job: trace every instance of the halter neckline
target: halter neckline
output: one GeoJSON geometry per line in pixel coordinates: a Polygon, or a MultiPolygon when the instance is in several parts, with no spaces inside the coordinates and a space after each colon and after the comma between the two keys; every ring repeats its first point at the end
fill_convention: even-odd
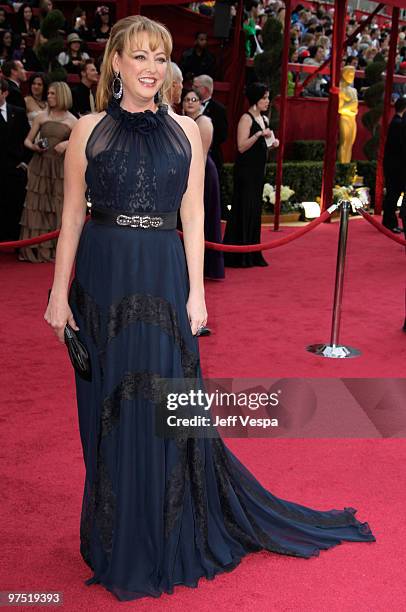
{"type": "Polygon", "coordinates": [[[160,104],[155,112],[150,109],[143,111],[135,112],[131,112],[121,107],[119,100],[112,98],[109,103],[106,112],[116,120],[120,122],[125,128],[135,130],[141,132],[148,132],[158,126],[161,119],[168,114],[168,106],[165,104],[160,104]]]}

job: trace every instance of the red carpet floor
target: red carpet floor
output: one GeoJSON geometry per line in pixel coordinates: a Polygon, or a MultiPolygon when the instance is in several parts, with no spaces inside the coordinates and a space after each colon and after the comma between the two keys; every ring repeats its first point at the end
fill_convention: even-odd
{"type": "MultiPolygon", "coordinates": [[[[405,609],[406,535],[404,527],[406,446],[403,439],[349,440],[227,439],[227,444],[267,488],[280,497],[321,509],[358,507],[358,519],[369,522],[377,538],[377,543],[346,543],[307,561],[263,552],[246,556],[237,569],[210,582],[202,578],[198,590],[177,587],[174,595],[122,604],[100,586],[87,587],[82,583],[91,574],[79,555],[79,518],[84,471],[79,439],[72,374],[63,346],[56,341],[42,318],[53,271],[52,265],[22,264],[12,255],[0,254],[0,276],[2,295],[0,306],[1,386],[1,522],[0,590],[63,591],[65,611],[130,609],[160,610],[237,611],[367,612],[405,609]]],[[[337,225],[326,225],[286,247],[268,252],[269,267],[249,270],[228,269],[225,283],[207,283],[206,292],[212,336],[200,340],[204,374],[215,377],[405,377],[406,336],[400,330],[404,315],[404,249],[378,233],[361,220],[351,221],[341,340],[362,350],[362,357],[352,360],[323,360],[304,352],[307,344],[329,340],[337,232],[337,225]]],[[[275,236],[268,231],[264,232],[263,241],[275,236]]]]}

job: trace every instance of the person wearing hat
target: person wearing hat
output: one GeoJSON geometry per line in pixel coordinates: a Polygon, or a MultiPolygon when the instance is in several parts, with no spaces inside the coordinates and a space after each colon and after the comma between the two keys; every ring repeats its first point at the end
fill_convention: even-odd
{"type": "Polygon", "coordinates": [[[77,33],[73,32],[67,36],[67,50],[62,52],[58,56],[58,62],[64,67],[68,73],[75,74],[80,74],[81,65],[85,60],[89,59],[89,55],[86,52],[82,51],[82,40],[77,33]]]}

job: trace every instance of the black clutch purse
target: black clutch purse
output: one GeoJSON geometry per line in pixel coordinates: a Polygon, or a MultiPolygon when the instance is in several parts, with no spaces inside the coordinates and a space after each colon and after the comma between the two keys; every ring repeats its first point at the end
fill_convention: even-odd
{"type": "MultiPolygon", "coordinates": [[[[91,364],[89,354],[87,348],[79,339],[74,329],[67,323],[64,330],[64,339],[72,365],[79,376],[85,380],[90,382],[92,378],[91,364]]],[[[48,300],[49,301],[51,290],[48,291],[48,300]]]]}

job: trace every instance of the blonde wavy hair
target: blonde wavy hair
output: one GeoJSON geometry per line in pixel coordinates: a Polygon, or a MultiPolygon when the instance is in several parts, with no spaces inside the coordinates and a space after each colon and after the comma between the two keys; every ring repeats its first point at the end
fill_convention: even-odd
{"type": "MultiPolygon", "coordinates": [[[[71,90],[67,83],[60,81],[56,82],[53,82],[48,86],[48,90],[52,88],[55,90],[56,105],[59,109],[67,111],[67,110],[71,109],[73,103],[71,90]]],[[[50,113],[52,109],[48,108],[48,113],[50,113]]]]}
{"type": "Polygon", "coordinates": [[[163,24],[140,15],[132,15],[124,18],[115,23],[111,30],[110,36],[107,42],[103,58],[102,66],[96,94],[96,107],[99,112],[105,110],[107,107],[112,95],[112,83],[114,78],[113,67],[113,59],[116,52],[121,56],[125,52],[129,51],[134,40],[138,43],[144,34],[148,36],[150,48],[153,52],[162,44],[168,62],[165,80],[160,91],[163,102],[169,103],[172,80],[170,58],[173,46],[172,36],[169,31],[163,24]]]}

